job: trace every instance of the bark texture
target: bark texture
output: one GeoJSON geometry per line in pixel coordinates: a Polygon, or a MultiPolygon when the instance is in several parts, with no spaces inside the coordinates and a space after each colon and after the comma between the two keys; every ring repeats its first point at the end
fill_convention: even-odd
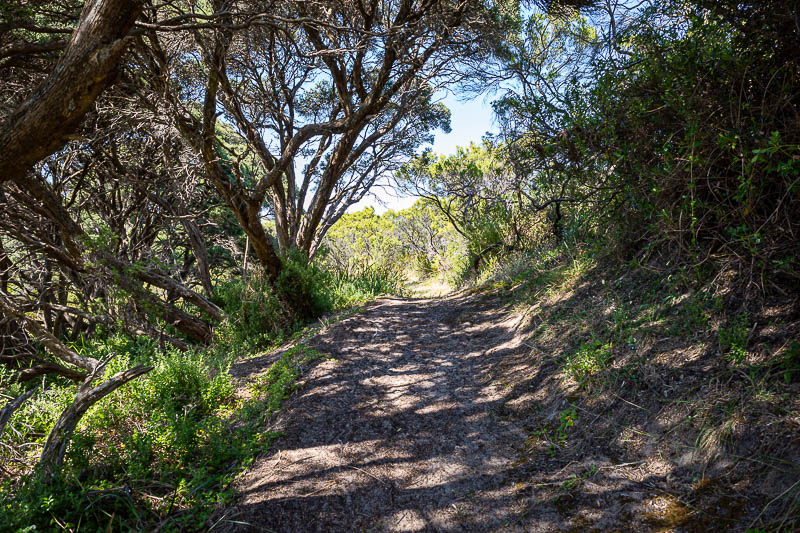
{"type": "Polygon", "coordinates": [[[17,181],[31,166],[63,147],[69,137],[99,94],[116,79],[118,62],[129,42],[127,36],[142,9],[143,2],[139,0],[89,0],[85,5],[77,25],[70,38],[65,51],[51,74],[26,102],[19,107],[0,127],[0,183],[10,180],[17,181]]]}

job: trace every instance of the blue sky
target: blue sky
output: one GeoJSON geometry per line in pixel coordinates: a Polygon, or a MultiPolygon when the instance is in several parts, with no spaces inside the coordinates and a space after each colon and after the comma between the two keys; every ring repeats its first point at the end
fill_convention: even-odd
{"type": "MultiPolygon", "coordinates": [[[[492,121],[492,111],[488,101],[482,96],[462,103],[455,95],[449,94],[442,100],[451,111],[451,133],[447,134],[436,130],[433,149],[436,153],[444,155],[455,153],[457,146],[468,146],[470,142],[479,143],[486,132],[496,130],[492,121]]],[[[349,208],[348,212],[358,211],[368,206],[374,207],[376,212],[381,214],[388,209],[400,210],[409,207],[417,199],[413,197],[397,197],[392,193],[384,189],[375,188],[370,196],[349,208]]]]}
{"type": "Polygon", "coordinates": [[[486,132],[494,129],[492,122],[492,111],[488,101],[481,97],[465,102],[460,102],[453,94],[443,100],[445,104],[451,111],[451,124],[452,130],[450,134],[445,134],[441,132],[436,132],[433,148],[435,152],[442,154],[453,154],[458,146],[466,146],[471,142],[479,143],[486,132]]]}

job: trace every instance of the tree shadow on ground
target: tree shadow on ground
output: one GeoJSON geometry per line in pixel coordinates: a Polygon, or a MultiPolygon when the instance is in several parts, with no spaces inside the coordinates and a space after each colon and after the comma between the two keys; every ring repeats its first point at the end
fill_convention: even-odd
{"type": "MultiPolygon", "coordinates": [[[[744,521],[758,514],[766,501],[741,494],[743,488],[754,491],[769,483],[786,489],[798,463],[769,471],[769,479],[741,483],[751,472],[725,454],[725,462],[711,460],[719,450],[703,446],[702,427],[682,422],[702,412],[708,417],[721,416],[711,394],[700,395],[714,354],[710,351],[682,359],[657,357],[659,353],[693,348],[693,341],[646,346],[641,356],[648,361],[631,383],[585,393],[563,380],[562,355],[554,345],[532,345],[536,323],[519,319],[503,298],[459,295],[439,300],[381,300],[312,339],[308,345],[334,358],[317,364],[306,377],[298,393],[286,403],[275,428],[285,433],[268,455],[259,458],[238,485],[240,500],[218,520],[227,529],[286,532],[321,531],[656,531],[706,531],[721,526],[727,530],[744,530],[744,521]]],[[[742,423],[722,437],[722,447],[759,460],[758,429],[742,423]]],[[[601,304],[589,283],[582,284],[554,305],[550,312],[572,312],[601,304]]],[[[240,373],[255,374],[266,370],[251,360],[240,367],[240,373]]],[[[791,464],[792,454],[785,448],[769,450],[791,464]]],[[[560,350],[569,350],[574,341],[566,331],[560,350]]]]}

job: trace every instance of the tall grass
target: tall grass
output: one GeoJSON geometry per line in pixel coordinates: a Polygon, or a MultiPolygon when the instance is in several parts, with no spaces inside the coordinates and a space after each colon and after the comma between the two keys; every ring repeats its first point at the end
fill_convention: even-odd
{"type": "Polygon", "coordinates": [[[341,274],[331,274],[329,285],[332,304],[334,309],[343,309],[358,305],[382,295],[404,295],[405,279],[397,273],[374,271],[367,270],[351,276],[341,274]]]}

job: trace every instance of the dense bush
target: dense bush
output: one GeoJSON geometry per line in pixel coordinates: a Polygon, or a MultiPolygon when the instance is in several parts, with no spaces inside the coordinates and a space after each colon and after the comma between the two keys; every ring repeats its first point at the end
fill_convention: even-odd
{"type": "MultiPolygon", "coordinates": [[[[21,485],[13,488],[7,479],[3,487],[3,515],[7,520],[3,527],[12,530],[45,530],[58,527],[94,530],[125,527],[143,528],[156,517],[170,512],[167,506],[182,509],[188,505],[197,506],[195,520],[210,510],[201,503],[209,494],[202,491],[204,483],[215,491],[230,468],[252,448],[253,436],[231,431],[230,414],[239,404],[235,398],[232,377],[227,371],[232,360],[221,351],[205,350],[180,351],[172,348],[160,352],[155,344],[126,351],[132,342],[120,336],[104,340],[97,339],[83,349],[98,358],[110,352],[118,353],[109,365],[109,373],[140,363],[152,364],[154,369],[93,406],[83,418],[73,437],[61,471],[53,476],[44,476],[36,472],[23,477],[21,485]]],[[[44,404],[62,396],[70,399],[69,387],[62,383],[51,383],[13,418],[11,431],[30,444],[40,443],[46,434],[29,422],[33,419],[57,415],[59,411],[44,404]]]]}
{"type": "Polygon", "coordinates": [[[593,242],[628,259],[659,265],[683,265],[692,271],[696,280],[708,280],[723,268],[739,273],[740,286],[780,291],[799,286],[800,254],[797,243],[800,182],[800,131],[796,112],[800,99],[800,60],[790,51],[800,44],[791,7],[779,2],[741,4],[725,0],[675,1],[621,6],[601,5],[582,13],[572,10],[521,14],[497,45],[494,75],[485,75],[502,89],[493,104],[501,130],[498,136],[443,157],[423,152],[398,173],[399,184],[435,205],[465,240],[473,270],[485,269],[495,256],[523,253],[558,241],[593,242]]]}
{"type": "Polygon", "coordinates": [[[334,225],[328,233],[318,258],[334,275],[333,287],[337,287],[339,301],[348,291],[356,300],[364,298],[356,295],[360,292],[366,296],[384,293],[400,293],[406,276],[412,274],[423,276],[449,276],[463,268],[465,241],[436,207],[424,200],[418,200],[412,207],[396,212],[390,210],[380,216],[371,208],[345,215],[334,225]]]}
{"type": "Polygon", "coordinates": [[[423,198],[418,200],[410,207],[401,211],[390,213],[393,224],[393,233],[405,252],[406,264],[419,275],[447,278],[462,270],[467,260],[465,250],[466,242],[439,209],[430,201],[423,198]]]}
{"type": "Polygon", "coordinates": [[[800,99],[800,72],[795,65],[774,56],[774,52],[742,42],[739,30],[712,12],[692,11],[680,19],[674,10],[665,14],[677,19],[671,32],[640,32],[645,61],[621,74],[605,74],[593,92],[590,102],[598,114],[589,122],[596,133],[595,150],[621,155],[616,179],[629,189],[631,204],[651,234],[676,244],[687,259],[699,263],[713,256],[723,261],[736,258],[756,269],[748,274],[758,277],[760,273],[797,275],[797,251],[795,233],[800,165],[800,130],[795,121],[787,120],[800,99]]]}
{"type": "Polygon", "coordinates": [[[263,346],[280,336],[288,324],[287,311],[269,282],[259,271],[246,278],[237,279],[218,285],[215,296],[216,301],[226,312],[226,321],[215,329],[216,343],[224,346],[263,346]]]}
{"type": "Polygon", "coordinates": [[[337,275],[349,278],[365,273],[375,273],[394,274],[402,271],[404,256],[404,252],[401,242],[395,237],[392,213],[387,213],[382,216],[376,214],[373,208],[368,207],[361,211],[343,215],[326,235],[323,249],[319,255],[329,269],[337,275]]]}
{"type": "Polygon", "coordinates": [[[333,304],[331,295],[330,274],[314,263],[311,263],[299,253],[292,253],[285,260],[285,264],[275,284],[275,289],[281,299],[286,301],[293,314],[293,319],[302,323],[316,319],[332,309],[333,304]]]}
{"type": "Polygon", "coordinates": [[[536,14],[520,24],[518,33],[510,35],[502,58],[507,72],[529,91],[510,90],[494,105],[505,126],[502,137],[515,173],[528,175],[530,186],[542,194],[539,201],[568,196],[572,201],[563,202],[567,220],[583,220],[590,230],[627,255],[642,251],[640,258],[669,255],[660,261],[693,265],[700,279],[729,266],[765,291],[797,284],[799,255],[796,244],[800,158],[800,133],[795,112],[800,99],[800,61],[788,49],[799,42],[790,11],[782,2],[763,6],[715,0],[692,2],[677,1],[642,5],[621,15],[612,11],[602,16],[616,18],[617,26],[606,42],[596,40],[586,18],[573,13],[556,19],[536,14]],[[558,71],[559,60],[569,65],[558,71]],[[596,48],[585,46],[595,38],[596,48]]]}

